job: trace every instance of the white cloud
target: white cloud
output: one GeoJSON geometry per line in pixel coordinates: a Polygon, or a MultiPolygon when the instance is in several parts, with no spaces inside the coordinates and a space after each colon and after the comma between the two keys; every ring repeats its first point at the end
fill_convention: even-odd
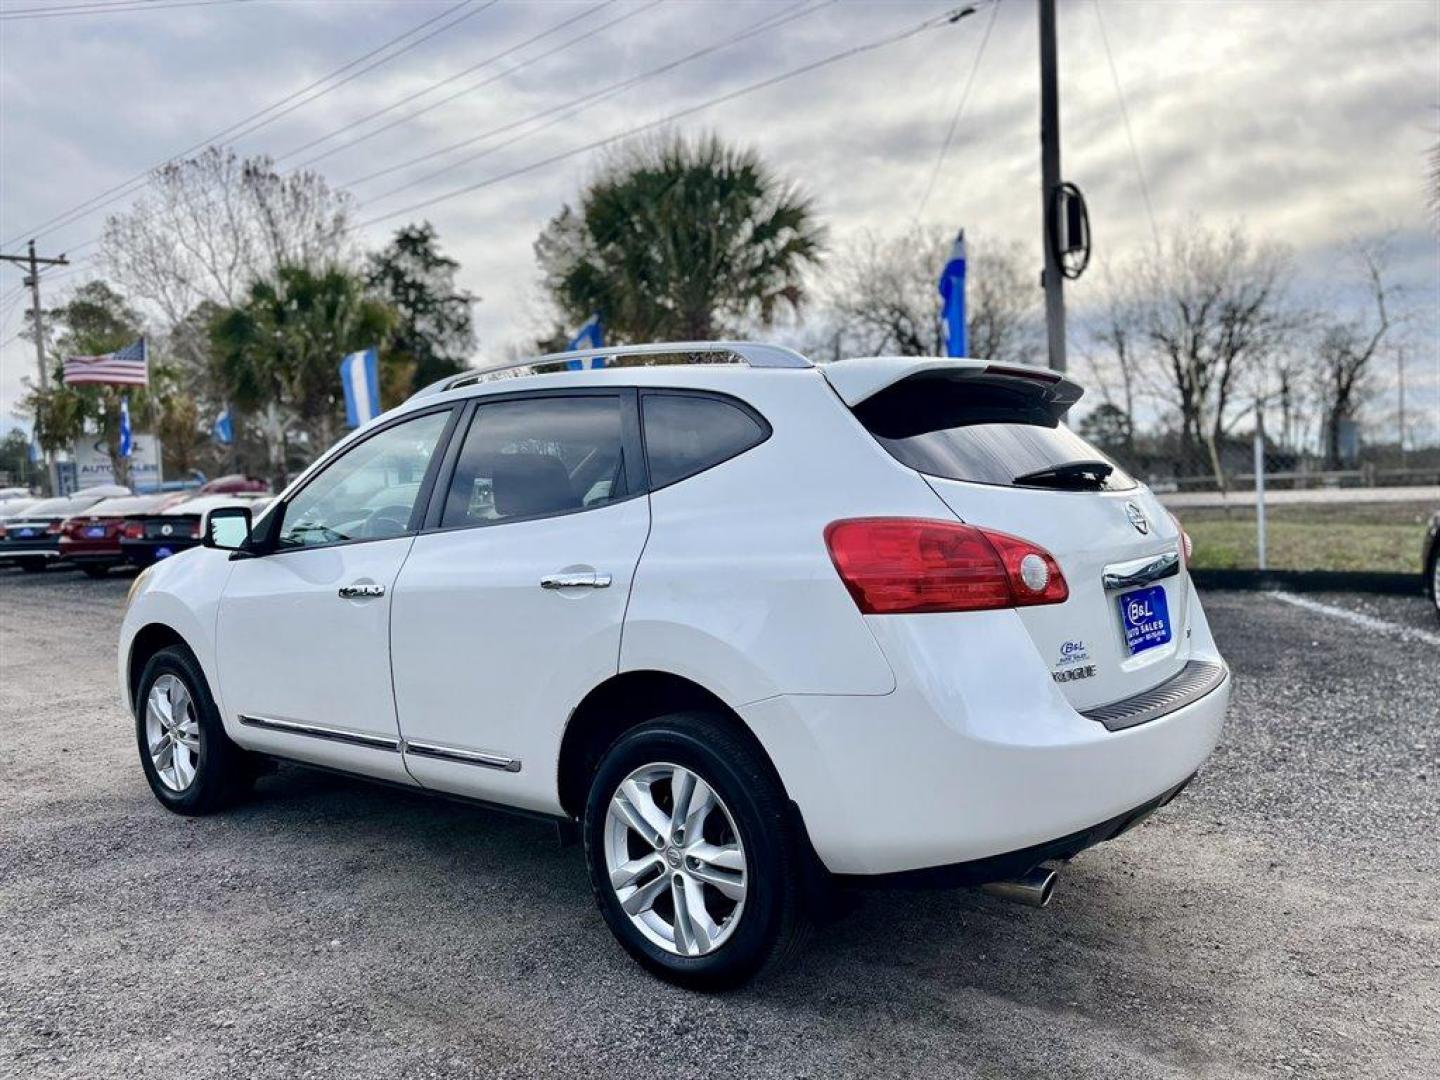
{"type": "MultiPolygon", "coordinates": [[[[1440,304],[1440,263],[1423,198],[1424,154],[1440,127],[1440,16],[1429,2],[1107,2],[1103,11],[1160,227],[1244,220],[1252,231],[1293,244],[1308,288],[1326,283],[1339,247],[1351,236],[1397,233],[1398,271],[1416,302],[1440,304]]],[[[305,3],[257,3],[134,14],[0,22],[0,236],[8,238],[119,182],[443,10],[442,0],[316,0],[305,3]]],[[[682,123],[757,146],[777,171],[805,186],[840,240],[860,229],[898,229],[913,215],[989,12],[715,108],[682,123]]],[[[512,120],[702,47],[783,8],[778,3],[671,0],[557,56],[516,71],[521,60],[642,4],[619,2],[455,85],[466,85],[503,69],[507,77],[319,165],[336,184],[512,120]]],[[[422,168],[356,187],[360,219],[491,177],[944,12],[945,3],[842,3],[679,69],[390,201],[372,201],[422,168]]],[[[925,217],[1030,244],[1038,263],[1038,122],[1034,5],[1012,1],[1003,5],[966,114],[925,217]]],[[[463,284],[485,298],[476,315],[487,351],[533,329],[533,237],[595,166],[584,154],[424,210],[463,267],[463,284]]],[[[1091,2],[1062,4],[1060,24],[1065,171],[1090,197],[1099,261],[1125,257],[1151,235],[1091,2]]],[[[502,3],[239,142],[242,151],[280,154],[541,31],[591,5],[502,3]]],[[[0,413],[8,414],[34,359],[28,344],[12,341],[0,348],[0,413]]],[[[46,250],[72,248],[99,234],[96,214],[41,238],[46,250]]],[[[20,315],[0,304],[0,342],[16,333],[20,315]]],[[[1071,294],[1081,309],[1096,290],[1097,273],[1071,294]]],[[[379,243],[401,217],[369,231],[365,242],[379,243]]],[[[0,297],[18,283],[18,273],[0,276],[0,297]]],[[[1433,333],[1427,363],[1440,369],[1433,333]]]]}

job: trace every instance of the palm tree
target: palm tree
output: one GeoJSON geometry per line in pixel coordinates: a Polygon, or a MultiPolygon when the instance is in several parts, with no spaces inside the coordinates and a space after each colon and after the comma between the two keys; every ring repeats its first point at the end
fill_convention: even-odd
{"type": "Polygon", "coordinates": [[[257,420],[268,448],[272,473],[281,484],[287,474],[287,447],[291,433],[303,432],[318,450],[330,445],[340,433],[342,395],[338,371],[339,362],[348,352],[384,345],[395,324],[395,314],[388,304],[367,296],[362,279],[337,267],[319,270],[301,266],[283,266],[272,279],[253,282],[242,305],[219,312],[210,328],[220,382],[234,404],[257,420]]]}
{"type": "Polygon", "coordinates": [[[566,317],[576,324],[598,310],[612,336],[629,341],[676,339],[703,340],[740,331],[748,324],[769,325],[782,305],[798,310],[804,300],[803,271],[823,253],[824,231],[815,221],[811,202],[790,184],[778,180],[753,151],[728,146],[712,135],[691,142],[678,135],[632,144],[583,193],[577,210],[567,205],[542,231],[535,247],[546,285],[566,317]]]}

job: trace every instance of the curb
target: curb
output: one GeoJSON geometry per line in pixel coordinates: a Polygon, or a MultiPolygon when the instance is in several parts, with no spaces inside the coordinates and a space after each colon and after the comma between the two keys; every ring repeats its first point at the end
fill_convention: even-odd
{"type": "Polygon", "coordinates": [[[1193,569],[1189,572],[1197,587],[1204,589],[1259,590],[1284,589],[1300,592],[1344,591],[1420,596],[1424,592],[1420,574],[1362,571],[1316,571],[1232,569],[1193,569]]]}

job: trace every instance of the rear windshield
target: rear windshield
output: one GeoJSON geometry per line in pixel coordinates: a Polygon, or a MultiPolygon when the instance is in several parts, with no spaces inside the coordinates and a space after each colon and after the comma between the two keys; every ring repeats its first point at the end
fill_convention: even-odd
{"type": "Polygon", "coordinates": [[[1032,395],[1012,387],[978,384],[971,379],[907,379],[856,405],[855,415],[885,449],[900,462],[923,473],[941,478],[988,484],[1066,490],[1127,490],[1137,483],[1098,449],[1036,407],[1032,395]]]}

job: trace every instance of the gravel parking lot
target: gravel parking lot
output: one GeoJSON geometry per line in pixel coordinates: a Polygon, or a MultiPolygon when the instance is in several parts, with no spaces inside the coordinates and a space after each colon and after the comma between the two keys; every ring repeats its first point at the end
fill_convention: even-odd
{"type": "Polygon", "coordinates": [[[1196,1076],[1434,1077],[1440,1074],[1440,628],[1418,598],[1306,596],[1309,606],[1258,593],[1208,594],[1215,633],[1237,674],[1232,716],[1219,752],[1184,797],[1126,837],[1082,855],[1065,873],[1049,910],[1020,909],[972,891],[863,893],[851,913],[821,930],[795,967],[730,997],[699,997],[652,981],[620,951],[593,908],[581,857],[540,824],[288,767],[261,781],[251,802],[221,817],[186,821],[163,812],[145,787],[115,685],[113,649],[127,580],[0,572],[0,956],[0,1074],[27,1077],[761,1077],[936,1076],[1153,1077],[1196,1076]],[[1352,622],[1313,604],[1367,616],[1352,622]]]}

